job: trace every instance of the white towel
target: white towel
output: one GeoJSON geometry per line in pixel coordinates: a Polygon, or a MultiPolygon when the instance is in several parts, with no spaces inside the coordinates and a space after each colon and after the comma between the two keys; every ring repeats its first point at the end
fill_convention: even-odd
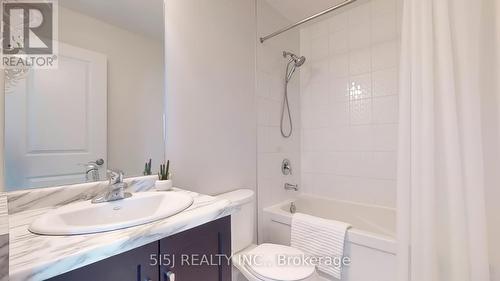
{"type": "MultiPolygon", "coordinates": [[[[342,260],[344,253],[344,248],[346,232],[350,225],[342,222],[324,219],[300,213],[293,214],[291,232],[291,246],[301,250],[308,256],[319,258],[325,258],[331,261],[333,258],[337,261],[342,260]]],[[[336,265],[324,259],[322,263],[317,264],[317,269],[340,280],[342,279],[342,263],[336,265]]]]}

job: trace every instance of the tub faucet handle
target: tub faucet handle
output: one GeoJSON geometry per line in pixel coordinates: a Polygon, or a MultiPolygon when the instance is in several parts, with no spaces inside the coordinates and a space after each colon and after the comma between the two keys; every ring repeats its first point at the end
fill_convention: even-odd
{"type": "Polygon", "coordinates": [[[284,159],[282,163],[282,174],[285,175],[291,175],[292,173],[291,161],[287,159],[284,159]]]}

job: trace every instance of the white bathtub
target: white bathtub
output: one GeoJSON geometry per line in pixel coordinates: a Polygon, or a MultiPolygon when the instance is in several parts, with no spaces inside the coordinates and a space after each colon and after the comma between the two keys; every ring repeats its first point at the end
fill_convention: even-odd
{"type": "MultiPolygon", "coordinates": [[[[298,199],[284,202],[264,209],[263,217],[264,221],[262,242],[290,245],[290,228],[292,215],[290,211],[290,203],[295,202],[297,212],[303,213],[323,218],[341,221],[351,224],[352,228],[348,230],[345,249],[345,254],[351,258],[351,265],[343,269],[343,280],[350,281],[396,281],[396,252],[395,229],[396,214],[394,209],[375,206],[370,206],[348,202],[326,199],[302,194],[298,199]]],[[[337,280],[324,277],[324,280],[337,280]]]]}

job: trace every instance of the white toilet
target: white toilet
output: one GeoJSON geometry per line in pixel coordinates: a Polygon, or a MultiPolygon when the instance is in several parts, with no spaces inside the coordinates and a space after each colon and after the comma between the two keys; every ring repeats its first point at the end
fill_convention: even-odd
{"type": "Polygon", "coordinates": [[[282,262],[278,265],[278,256],[288,255],[291,256],[303,256],[302,250],[287,246],[274,244],[268,244],[254,245],[256,215],[254,197],[254,191],[246,189],[241,189],[216,196],[228,200],[240,206],[240,210],[232,215],[231,220],[232,251],[233,255],[232,259],[233,265],[233,281],[240,281],[237,276],[241,273],[248,281],[313,281],[317,280],[315,269],[315,265],[287,265],[282,262]]]}

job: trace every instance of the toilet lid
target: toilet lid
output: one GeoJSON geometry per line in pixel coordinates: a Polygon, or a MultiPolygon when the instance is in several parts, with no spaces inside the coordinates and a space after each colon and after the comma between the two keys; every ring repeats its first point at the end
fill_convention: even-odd
{"type": "Polygon", "coordinates": [[[245,254],[244,263],[246,268],[252,273],[261,279],[267,281],[296,281],[305,279],[312,275],[315,270],[315,266],[310,264],[305,264],[299,260],[305,255],[302,251],[291,247],[273,244],[261,244],[245,254]]]}

